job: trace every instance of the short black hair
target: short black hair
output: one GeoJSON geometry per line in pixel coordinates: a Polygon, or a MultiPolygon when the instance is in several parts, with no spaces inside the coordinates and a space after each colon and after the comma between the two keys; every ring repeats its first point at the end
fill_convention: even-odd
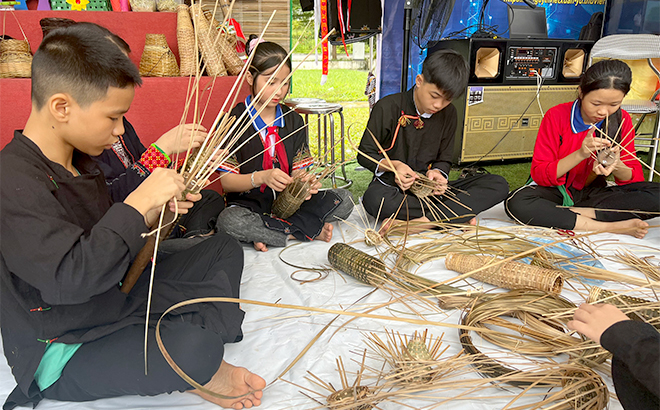
{"type": "Polygon", "coordinates": [[[622,91],[624,95],[628,93],[631,87],[632,79],[632,72],[629,66],[624,61],[613,59],[609,59],[599,61],[590,66],[583,75],[580,82],[580,90],[583,96],[594,90],[605,89],[614,89],[622,91]]]}
{"type": "Polygon", "coordinates": [[[32,101],[37,109],[41,109],[51,95],[61,92],[70,94],[80,106],[84,107],[105,97],[109,87],[124,88],[131,85],[141,85],[142,81],[138,69],[128,56],[130,48],[125,41],[105,28],[93,23],[78,23],[67,27],[59,28],[49,33],[43,40],[35,54],[32,63],[32,101]]]}
{"type": "Polygon", "coordinates": [[[441,49],[430,54],[423,62],[422,73],[425,81],[434,84],[438,89],[442,91],[446,99],[452,100],[462,94],[467,87],[469,71],[469,67],[465,59],[457,51],[450,49],[441,49]]]}

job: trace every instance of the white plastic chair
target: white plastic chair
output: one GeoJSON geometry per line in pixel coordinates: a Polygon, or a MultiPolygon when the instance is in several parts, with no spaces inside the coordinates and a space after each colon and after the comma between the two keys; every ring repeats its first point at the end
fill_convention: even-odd
{"type": "MultiPolygon", "coordinates": [[[[660,72],[653,64],[652,59],[660,57],[660,36],[651,34],[621,34],[607,36],[597,41],[591,50],[589,64],[590,66],[594,58],[612,58],[626,60],[635,60],[646,59],[649,65],[659,79],[660,72]]],[[[648,114],[655,114],[655,124],[652,134],[648,137],[636,136],[636,141],[643,141],[643,143],[636,143],[636,147],[649,147],[649,166],[654,170],[657,157],[660,134],[660,104],[656,99],[660,90],[653,94],[650,100],[637,100],[625,101],[621,108],[631,114],[643,114],[635,127],[636,135],[640,126],[648,114]]],[[[649,182],[653,179],[653,172],[649,172],[649,182]]]]}

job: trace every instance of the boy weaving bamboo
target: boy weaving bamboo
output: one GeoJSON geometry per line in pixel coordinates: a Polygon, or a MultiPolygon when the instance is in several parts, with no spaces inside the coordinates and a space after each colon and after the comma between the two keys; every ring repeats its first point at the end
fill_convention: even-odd
{"type": "MultiPolygon", "coordinates": [[[[123,118],[133,99],[135,86],[141,83],[139,72],[117,44],[117,37],[96,25],[83,23],[51,32],[36,51],[32,65],[32,111],[23,131],[16,131],[14,138],[0,153],[0,240],[1,326],[4,351],[18,385],[6,400],[4,409],[37,403],[44,398],[67,401],[84,401],[123,395],[151,395],[192,389],[166,363],[155,344],[153,327],[149,333],[148,374],[144,374],[143,330],[149,275],[145,273],[128,295],[121,292],[120,284],[136,254],[146,242],[142,235],[157,216],[162,205],[181,195],[184,179],[172,169],[158,168],[121,202],[113,203],[107,191],[104,175],[91,157],[110,147],[124,131],[123,118]]],[[[238,409],[259,404],[265,382],[258,375],[223,362],[223,344],[240,340],[243,314],[237,304],[194,305],[168,317],[161,333],[172,358],[193,378],[215,392],[236,398],[223,400],[208,398],[218,404],[238,409]]],[[[226,235],[219,234],[193,247],[178,253],[157,265],[151,310],[155,317],[174,303],[194,297],[215,296],[238,297],[243,260],[241,247],[226,235]]],[[[184,214],[200,196],[189,194],[177,207],[184,214]]]]}

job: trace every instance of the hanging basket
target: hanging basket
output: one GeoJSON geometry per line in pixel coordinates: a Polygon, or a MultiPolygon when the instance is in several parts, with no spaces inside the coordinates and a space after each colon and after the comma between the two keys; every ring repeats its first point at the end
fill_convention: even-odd
{"type": "Polygon", "coordinates": [[[146,34],[145,45],[139,66],[139,71],[141,76],[150,77],[168,77],[181,75],[175,57],[167,44],[166,38],[164,34],[146,34]]]}
{"type": "Polygon", "coordinates": [[[32,57],[29,44],[27,40],[5,39],[0,41],[0,78],[27,78],[31,77],[31,69],[32,57]]]}
{"type": "Polygon", "coordinates": [[[177,38],[180,61],[180,72],[182,76],[190,76],[196,74],[196,59],[197,51],[195,47],[195,35],[189,11],[189,7],[184,4],[178,5],[177,14],[177,38]]]}

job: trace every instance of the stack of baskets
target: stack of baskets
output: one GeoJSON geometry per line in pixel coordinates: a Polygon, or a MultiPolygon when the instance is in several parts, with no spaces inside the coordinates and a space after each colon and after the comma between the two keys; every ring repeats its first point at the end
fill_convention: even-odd
{"type": "Polygon", "coordinates": [[[0,78],[27,78],[31,77],[31,67],[32,57],[29,44],[27,40],[5,39],[0,40],[0,78]]]}
{"type": "Polygon", "coordinates": [[[140,76],[162,77],[179,76],[180,74],[176,59],[169,47],[164,34],[146,34],[145,45],[139,66],[140,76]]]}

